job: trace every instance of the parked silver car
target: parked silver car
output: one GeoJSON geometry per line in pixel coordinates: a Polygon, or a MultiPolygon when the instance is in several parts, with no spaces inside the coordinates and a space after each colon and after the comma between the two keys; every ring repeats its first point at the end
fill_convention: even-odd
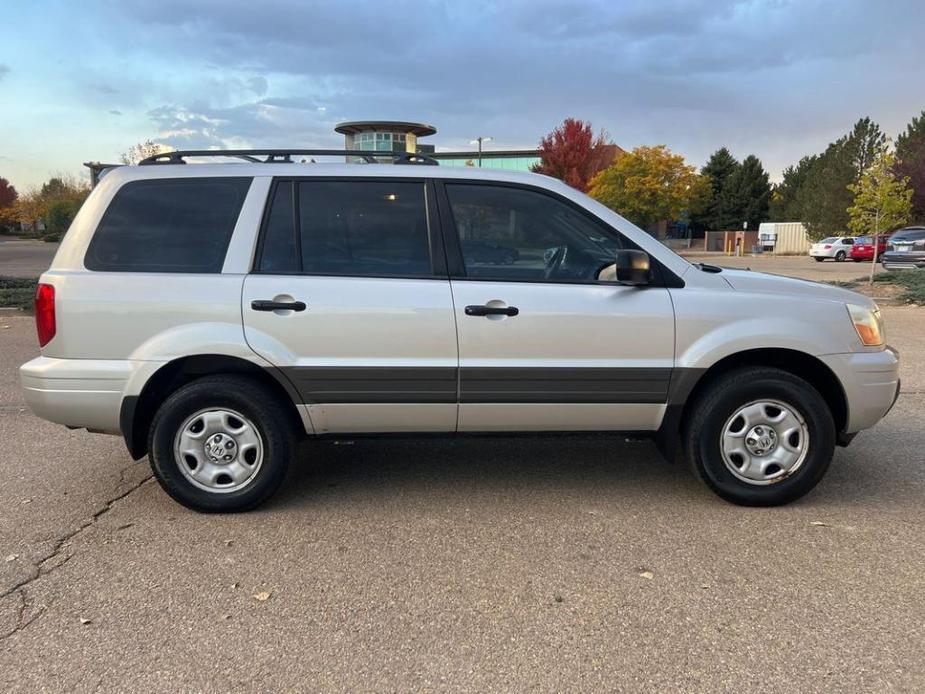
{"type": "MultiPolygon", "coordinates": [[[[828,468],[834,449],[887,414],[898,393],[898,354],[886,346],[880,311],[869,298],[833,286],[689,263],[611,210],[557,180],[532,174],[421,165],[295,164],[279,152],[248,151],[248,164],[184,164],[187,154],[172,153],[106,174],[79,212],[37,290],[36,318],[42,354],[20,368],[27,402],[38,415],[63,425],[122,435],[133,458],[148,455],[159,483],[178,502],[205,511],[237,511],[259,505],[279,487],[300,437],[429,432],[620,431],[649,433],[669,458],[679,450],[712,491],[737,504],[768,505],[790,502],[812,489],[828,468]],[[517,251],[515,263],[478,262],[466,257],[466,239],[485,239],[517,251]]],[[[426,158],[395,155],[399,161],[426,163],[426,158]]]]}

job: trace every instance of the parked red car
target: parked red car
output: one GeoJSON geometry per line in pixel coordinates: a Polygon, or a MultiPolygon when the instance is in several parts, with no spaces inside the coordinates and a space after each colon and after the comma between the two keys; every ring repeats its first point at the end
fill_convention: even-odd
{"type": "MultiPolygon", "coordinates": [[[[874,256],[873,243],[873,236],[862,236],[856,238],[849,253],[849,257],[855,262],[872,261],[874,256]]],[[[885,251],[890,234],[888,233],[879,235],[877,257],[879,259],[885,251]]]]}

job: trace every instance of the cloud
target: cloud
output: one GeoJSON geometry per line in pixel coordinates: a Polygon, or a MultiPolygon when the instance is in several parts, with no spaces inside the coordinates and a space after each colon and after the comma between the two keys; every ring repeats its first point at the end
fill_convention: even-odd
{"type": "Polygon", "coordinates": [[[122,111],[116,109],[112,109],[108,112],[112,115],[120,116],[123,115],[122,111]]]}
{"type": "MultiPolygon", "coordinates": [[[[893,134],[925,106],[915,85],[925,52],[918,0],[892,0],[888,9],[865,0],[691,0],[427,0],[341,0],[336,3],[307,3],[296,0],[158,0],[107,0],[84,9],[96,34],[65,18],[61,22],[86,49],[74,58],[65,53],[63,40],[51,45],[47,59],[73,66],[56,77],[66,88],[56,91],[50,77],[48,106],[67,114],[85,105],[96,113],[119,107],[127,123],[147,114],[151,130],[175,146],[210,147],[238,141],[260,146],[339,146],[343,141],[332,129],[339,120],[394,119],[432,122],[440,132],[427,141],[442,149],[467,147],[473,135],[491,135],[497,148],[530,147],[566,116],[583,118],[608,131],[621,146],[665,143],[699,165],[720,145],[728,145],[739,158],[756,152],[774,174],[806,153],[818,152],[868,112],[893,134]]],[[[86,137],[104,141],[111,133],[99,131],[86,130],[86,137]]]]}
{"type": "Polygon", "coordinates": [[[2,80],[8,75],[10,71],[10,67],[8,65],[0,63],[0,80],[2,80]]]}

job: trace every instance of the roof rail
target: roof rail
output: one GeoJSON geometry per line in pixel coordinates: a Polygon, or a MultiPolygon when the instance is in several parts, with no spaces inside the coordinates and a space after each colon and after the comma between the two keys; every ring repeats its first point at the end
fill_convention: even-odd
{"type": "Polygon", "coordinates": [[[361,158],[365,163],[378,163],[383,159],[392,159],[393,164],[409,164],[438,165],[438,161],[430,156],[416,153],[363,150],[297,149],[244,149],[240,150],[181,150],[157,154],[141,160],[138,165],[186,164],[185,157],[232,157],[255,163],[293,163],[292,156],[337,156],[361,158]]]}

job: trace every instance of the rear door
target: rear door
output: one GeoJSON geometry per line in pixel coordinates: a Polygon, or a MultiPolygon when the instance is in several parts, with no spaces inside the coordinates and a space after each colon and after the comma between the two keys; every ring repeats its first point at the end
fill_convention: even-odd
{"type": "Polygon", "coordinates": [[[617,248],[636,248],[612,228],[571,203],[539,189],[506,185],[447,181],[441,201],[458,330],[460,362],[459,431],[524,430],[656,430],[664,414],[674,356],[674,312],[668,290],[663,286],[636,288],[597,281],[600,270],[614,263],[617,248]]]}
{"type": "Polygon", "coordinates": [[[276,180],[271,189],[253,272],[245,279],[242,302],[245,336],[251,347],[290,377],[307,407],[316,433],[411,431],[455,431],[457,411],[457,345],[451,295],[441,237],[434,225],[433,186],[421,179],[375,178],[328,179],[314,178],[276,180]]]}

